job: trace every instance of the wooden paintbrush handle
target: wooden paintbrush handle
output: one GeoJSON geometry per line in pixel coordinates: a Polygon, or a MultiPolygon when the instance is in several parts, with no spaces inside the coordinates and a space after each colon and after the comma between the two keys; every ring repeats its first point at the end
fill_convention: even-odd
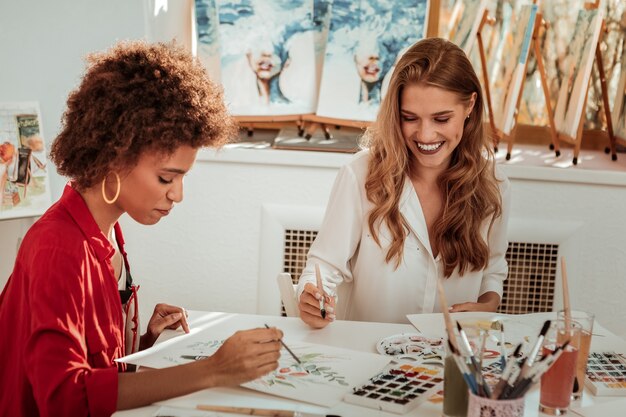
{"type": "Polygon", "coordinates": [[[224,406],[202,405],[197,405],[196,409],[207,411],[212,411],[230,413],[240,414],[245,415],[262,416],[271,417],[294,417],[295,413],[293,411],[285,410],[262,409],[248,408],[238,407],[224,406]]]}

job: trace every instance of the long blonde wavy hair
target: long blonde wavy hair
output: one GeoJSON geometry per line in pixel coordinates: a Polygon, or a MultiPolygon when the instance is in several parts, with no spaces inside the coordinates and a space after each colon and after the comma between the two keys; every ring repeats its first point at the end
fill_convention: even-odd
{"type": "Polygon", "coordinates": [[[449,167],[438,177],[438,184],[443,196],[443,208],[441,216],[434,223],[430,238],[431,243],[441,254],[445,276],[449,277],[458,266],[460,276],[468,270],[480,270],[486,268],[489,258],[489,247],[479,232],[484,221],[490,218],[489,232],[495,220],[502,212],[501,196],[495,174],[494,156],[489,141],[483,130],[483,102],[480,83],[465,53],[455,44],[439,38],[428,38],[417,42],[402,56],[393,72],[387,92],[382,102],[377,119],[364,136],[363,145],[370,147],[370,158],[365,186],[367,197],[374,205],[368,216],[368,226],[375,241],[380,247],[379,226],[384,222],[390,231],[392,242],[386,254],[386,263],[395,260],[396,269],[402,261],[404,242],[409,230],[407,222],[399,208],[400,197],[408,174],[412,174],[412,157],[402,133],[400,113],[402,91],[405,86],[417,83],[433,86],[456,93],[461,102],[469,104],[472,94],[477,93],[474,106],[469,117],[465,122],[462,137],[459,144],[452,154],[449,167]]]}

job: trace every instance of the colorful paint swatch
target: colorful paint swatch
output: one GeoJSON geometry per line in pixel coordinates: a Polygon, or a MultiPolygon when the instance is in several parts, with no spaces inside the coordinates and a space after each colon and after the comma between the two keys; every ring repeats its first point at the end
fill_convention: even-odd
{"type": "Polygon", "coordinates": [[[585,383],[588,389],[596,396],[626,396],[626,357],[622,354],[618,354],[614,352],[591,352],[587,364],[587,377],[585,383]]]}
{"type": "Polygon", "coordinates": [[[353,392],[344,397],[344,401],[352,404],[400,414],[405,414],[429,398],[440,390],[443,380],[443,368],[425,365],[417,362],[393,366],[378,374],[361,386],[353,388],[353,392]]]}

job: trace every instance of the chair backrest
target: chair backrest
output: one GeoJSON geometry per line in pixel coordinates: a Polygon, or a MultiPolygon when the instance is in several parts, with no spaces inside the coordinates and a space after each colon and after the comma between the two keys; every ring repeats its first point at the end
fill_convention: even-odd
{"type": "Polygon", "coordinates": [[[299,313],[298,304],[296,298],[296,285],[293,284],[291,276],[289,273],[279,273],[277,277],[277,281],[279,289],[281,299],[285,309],[286,315],[289,317],[298,317],[299,313]]]}

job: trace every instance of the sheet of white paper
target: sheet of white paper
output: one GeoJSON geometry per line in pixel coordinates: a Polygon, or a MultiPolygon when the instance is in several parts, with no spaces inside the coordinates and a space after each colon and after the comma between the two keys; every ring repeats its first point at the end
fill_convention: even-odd
{"type": "MultiPolygon", "coordinates": [[[[338,403],[351,388],[366,381],[384,368],[391,359],[385,356],[315,344],[285,340],[291,349],[300,359],[301,365],[283,348],[278,369],[261,378],[242,385],[243,387],[270,394],[329,407],[338,403]]],[[[191,362],[213,354],[221,345],[224,339],[230,336],[236,328],[230,320],[216,322],[211,326],[195,329],[189,334],[165,341],[147,350],[120,359],[119,361],[152,368],[163,368],[191,362]]]]}
{"type": "Polygon", "coordinates": [[[624,415],[624,410],[626,407],[626,399],[612,399],[606,402],[594,404],[590,406],[580,407],[572,407],[570,410],[576,415],[587,417],[596,417],[619,416],[624,415]]]}
{"type": "MultiPolygon", "coordinates": [[[[524,345],[523,351],[527,352],[534,344],[545,320],[556,320],[556,312],[550,312],[523,314],[506,314],[482,312],[465,312],[463,313],[451,313],[452,319],[461,322],[475,320],[499,320],[504,324],[505,342],[515,345],[523,341],[524,345]]],[[[423,333],[430,337],[436,336],[446,337],[443,315],[439,313],[432,314],[417,314],[407,315],[408,320],[423,333]]],[[[597,320],[594,324],[591,351],[626,351],[626,342],[607,331],[597,320]]]]}

